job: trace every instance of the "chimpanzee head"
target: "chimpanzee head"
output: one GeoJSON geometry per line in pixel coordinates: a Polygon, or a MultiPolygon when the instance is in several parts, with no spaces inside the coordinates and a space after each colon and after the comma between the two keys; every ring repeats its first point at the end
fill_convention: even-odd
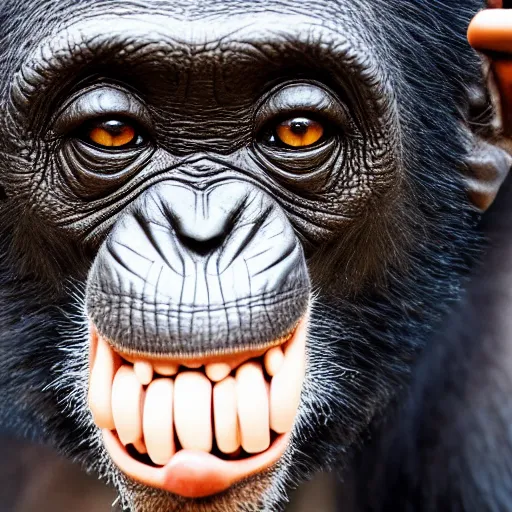
{"type": "MultiPolygon", "coordinates": [[[[0,8],[0,54],[2,114],[0,121],[1,244],[0,283],[1,405],[4,424],[48,441],[116,486],[123,506],[134,511],[186,511],[277,510],[285,501],[286,489],[320,469],[349,463],[353,449],[408,375],[411,363],[437,320],[456,296],[473,249],[475,210],[465,194],[473,186],[473,197],[491,199],[496,187],[481,188],[480,174],[462,180],[477,145],[468,127],[472,98],[483,90],[478,59],[464,40],[465,28],[480,2],[386,1],[382,0],[295,2],[283,1],[133,1],[5,0],[0,8]]],[[[495,170],[498,156],[479,168],[495,170]]]]}

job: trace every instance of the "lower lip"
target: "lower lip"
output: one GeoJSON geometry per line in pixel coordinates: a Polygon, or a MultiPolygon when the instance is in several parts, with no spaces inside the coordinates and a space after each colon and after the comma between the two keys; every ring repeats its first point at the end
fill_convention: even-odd
{"type": "Polygon", "coordinates": [[[102,432],[105,446],[115,464],[128,476],[134,480],[146,485],[189,498],[200,498],[216,494],[226,490],[234,484],[255,474],[268,469],[278,461],[284,453],[288,444],[290,434],[283,434],[277,437],[270,447],[263,453],[242,460],[230,461],[223,460],[209,453],[193,450],[179,450],[165,467],[152,467],[139,462],[130,456],[115,434],[105,428],[102,432]]]}

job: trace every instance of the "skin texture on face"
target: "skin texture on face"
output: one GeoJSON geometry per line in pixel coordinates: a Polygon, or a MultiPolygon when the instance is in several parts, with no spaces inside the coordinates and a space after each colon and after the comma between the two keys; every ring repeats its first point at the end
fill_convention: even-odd
{"type": "Polygon", "coordinates": [[[467,88],[479,77],[478,59],[463,43],[465,27],[480,3],[443,2],[434,9],[425,1],[402,2],[170,2],[7,2],[0,8],[4,44],[0,59],[4,80],[0,92],[5,111],[0,120],[0,182],[6,194],[0,202],[2,261],[0,265],[0,348],[4,357],[0,384],[8,395],[14,388],[26,408],[0,402],[31,434],[50,442],[116,486],[123,506],[138,512],[166,510],[277,510],[283,505],[286,489],[322,467],[347,466],[357,441],[408,377],[409,367],[435,324],[457,294],[475,243],[474,212],[466,198],[460,169],[468,156],[468,139],[462,128],[469,105],[467,88]],[[87,406],[88,316],[117,351],[129,354],[181,357],[259,348],[288,333],[309,306],[311,313],[307,343],[308,362],[299,411],[288,449],[276,466],[215,496],[190,500],[133,482],[115,467],[107,454],[87,406]],[[443,43],[447,32],[461,34],[460,39],[443,43]]]}

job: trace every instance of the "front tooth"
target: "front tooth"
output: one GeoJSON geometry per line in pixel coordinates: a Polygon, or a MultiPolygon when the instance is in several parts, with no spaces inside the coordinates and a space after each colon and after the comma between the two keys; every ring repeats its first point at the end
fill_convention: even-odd
{"type": "Polygon", "coordinates": [[[154,371],[160,375],[165,376],[171,376],[175,375],[178,371],[179,367],[179,364],[171,363],[154,363],[153,365],[154,371]]]}
{"type": "Polygon", "coordinates": [[[146,446],[149,455],[152,461],[158,465],[163,465],[167,464],[175,452],[174,434],[173,425],[173,397],[174,385],[172,380],[167,378],[153,380],[146,391],[143,418],[143,429],[146,446]]]}
{"type": "Polygon", "coordinates": [[[226,363],[213,363],[205,366],[205,372],[209,379],[214,382],[218,382],[222,380],[228,376],[231,371],[231,367],[226,363]]]}
{"type": "Polygon", "coordinates": [[[175,380],[174,410],[175,427],[179,441],[184,449],[193,449],[208,452],[212,450],[213,440],[211,418],[212,385],[209,379],[203,374],[199,372],[187,372],[179,373],[175,380]]]}
{"type": "Polygon", "coordinates": [[[90,378],[88,401],[90,409],[92,413],[95,424],[101,429],[105,428],[111,430],[115,429],[115,424],[111,408],[112,386],[115,373],[121,363],[120,358],[113,351],[108,344],[102,337],[98,336],[94,360],[90,378]]]}
{"type": "Polygon", "coordinates": [[[231,454],[236,452],[240,446],[240,435],[238,423],[237,412],[236,382],[233,377],[228,377],[214,386],[213,393],[215,433],[216,442],[219,449],[226,454],[231,454]]]}
{"type": "Polygon", "coordinates": [[[136,361],[133,366],[135,374],[136,374],[139,380],[142,385],[148,385],[152,381],[153,377],[153,368],[150,362],[144,361],[136,361]]]}
{"type": "Polygon", "coordinates": [[[274,347],[269,350],[265,353],[264,360],[264,364],[267,372],[269,376],[274,376],[278,373],[281,368],[284,361],[284,356],[281,347],[274,347]]]}
{"type": "Polygon", "coordinates": [[[135,443],[141,439],[143,434],[142,429],[142,410],[144,398],[144,393],[142,385],[135,374],[132,367],[124,365],[117,371],[112,388],[112,408],[115,426],[120,440],[124,445],[135,443]]]}
{"type": "Polygon", "coordinates": [[[238,369],[236,374],[237,392],[237,404],[241,435],[241,443],[244,450],[248,453],[258,453],[267,449],[270,444],[268,391],[264,377],[262,368],[257,362],[247,362],[238,369]]]}
{"type": "Polygon", "coordinates": [[[306,357],[305,348],[306,337],[307,331],[305,326],[299,326],[296,334],[297,338],[292,341],[285,350],[285,357],[279,372],[272,378],[270,389],[270,426],[276,433],[281,434],[291,431],[296,414],[300,399],[305,370],[306,357]]]}

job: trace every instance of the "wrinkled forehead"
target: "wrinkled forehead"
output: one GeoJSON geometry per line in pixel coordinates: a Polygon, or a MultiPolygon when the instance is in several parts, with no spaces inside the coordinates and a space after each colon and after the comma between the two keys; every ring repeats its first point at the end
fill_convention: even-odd
{"type": "MultiPolygon", "coordinates": [[[[79,1],[67,0],[36,0],[25,7],[32,16],[44,14],[48,22],[46,29],[54,21],[58,27],[53,26],[52,29],[66,27],[78,20],[97,17],[106,14],[121,17],[132,15],[141,16],[158,16],[183,22],[200,22],[204,20],[213,28],[223,26],[227,28],[232,23],[236,24],[242,18],[250,18],[257,23],[262,14],[266,19],[273,18],[278,20],[283,16],[305,16],[312,21],[324,24],[331,22],[338,24],[341,18],[349,19],[362,13],[362,19],[370,14],[366,8],[356,7],[355,4],[361,4],[364,0],[348,2],[344,0],[318,0],[302,2],[294,0],[183,0],[149,0],[145,1],[123,0],[83,0],[79,1]]],[[[14,3],[16,0],[6,0],[14,3]]]]}
{"type": "MultiPolygon", "coordinates": [[[[127,85],[159,109],[171,109],[167,113],[193,108],[196,115],[204,116],[219,106],[230,111],[243,110],[249,115],[251,109],[274,85],[301,77],[322,82],[342,96],[361,95],[385,96],[396,86],[386,68],[390,53],[379,37],[378,6],[362,8],[364,0],[350,2],[323,0],[307,3],[273,0],[261,1],[151,1],[141,2],[113,0],[57,1],[41,0],[26,15],[17,13],[19,29],[12,34],[16,40],[10,47],[20,48],[8,56],[6,72],[14,74],[1,94],[11,98],[17,107],[16,122],[26,125],[41,121],[40,111],[57,111],[63,100],[101,77],[127,85]]],[[[357,98],[353,102],[360,105],[364,100],[357,98]]]]}
{"type": "Polygon", "coordinates": [[[379,44],[364,27],[371,24],[368,10],[349,8],[341,1],[322,0],[309,3],[272,0],[264,1],[161,1],[155,0],[143,2],[111,0],[107,1],[87,0],[79,2],[44,1],[35,3],[25,18],[19,22],[21,33],[17,32],[22,48],[14,91],[22,91],[23,104],[32,97],[56,94],[62,85],[76,79],[91,64],[102,64],[107,73],[126,73],[130,79],[139,78],[159,96],[172,90],[176,100],[191,94],[189,84],[194,84],[192,95],[205,93],[197,90],[203,80],[209,95],[218,98],[224,91],[234,103],[228,90],[231,86],[246,93],[247,99],[266,82],[270,84],[273,72],[276,77],[285,69],[327,70],[334,77],[345,75],[358,63],[367,68],[378,69],[379,44]]]}
{"type": "Polygon", "coordinates": [[[323,44],[338,45],[349,39],[352,45],[368,44],[369,28],[371,24],[369,11],[349,6],[343,1],[324,0],[309,2],[275,0],[261,1],[210,0],[176,1],[149,0],[145,2],[116,0],[105,1],[87,0],[78,2],[68,1],[43,0],[32,5],[25,21],[20,19],[21,32],[28,27],[33,41],[44,40],[55,46],[55,51],[67,44],[69,51],[82,40],[88,44],[95,41],[111,39],[141,45],[159,42],[171,46],[185,46],[192,50],[226,48],[230,43],[254,45],[280,37],[316,41],[327,36],[328,40],[323,44]]]}

